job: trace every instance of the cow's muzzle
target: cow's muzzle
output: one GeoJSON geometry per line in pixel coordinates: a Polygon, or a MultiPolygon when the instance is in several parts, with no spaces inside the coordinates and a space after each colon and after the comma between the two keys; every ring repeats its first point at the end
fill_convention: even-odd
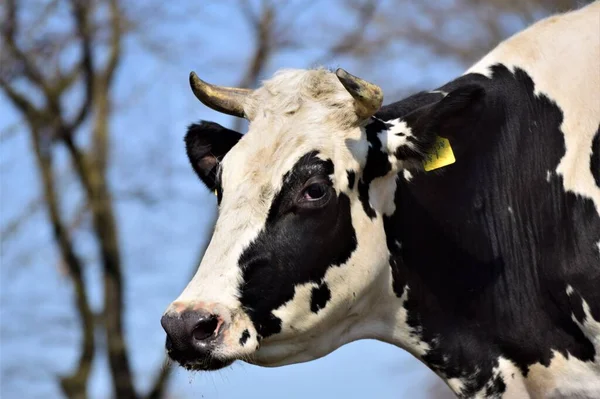
{"type": "Polygon", "coordinates": [[[216,313],[200,308],[186,308],[182,309],[175,306],[165,313],[161,319],[161,323],[167,334],[165,347],[169,356],[187,369],[202,370],[215,370],[228,366],[234,360],[222,360],[215,352],[222,343],[226,331],[230,324],[227,315],[216,313]]]}

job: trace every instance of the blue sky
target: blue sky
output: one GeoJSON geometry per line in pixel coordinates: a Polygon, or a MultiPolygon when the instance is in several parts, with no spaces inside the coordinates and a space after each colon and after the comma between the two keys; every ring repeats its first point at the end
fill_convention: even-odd
{"type": "MultiPolygon", "coordinates": [[[[229,1],[211,1],[199,6],[170,10],[179,18],[146,28],[170,51],[165,58],[150,54],[133,38],[127,41],[123,61],[115,86],[115,114],[111,121],[113,145],[111,155],[110,183],[118,198],[117,209],[126,275],[126,328],[137,384],[145,388],[159,367],[163,352],[164,335],[159,322],[162,312],[184,287],[195,267],[195,260],[213,220],[216,206],[215,198],[198,182],[185,156],[182,140],[187,124],[204,118],[230,126],[231,118],[207,109],[196,100],[188,86],[187,75],[193,69],[205,80],[226,85],[235,84],[252,48],[248,31],[229,1]],[[149,200],[142,203],[127,196],[140,190],[146,192],[149,200]]],[[[0,270],[0,382],[2,399],[61,397],[56,377],[74,366],[79,336],[69,280],[61,273],[45,214],[42,210],[36,212],[10,239],[2,243],[2,266],[0,270]]],[[[210,374],[177,370],[171,384],[174,397],[231,398],[249,397],[274,398],[341,397],[350,398],[427,397],[433,374],[405,352],[389,345],[372,341],[361,341],[346,346],[326,357],[309,363],[270,369],[241,364],[210,374]]],[[[2,226],[20,213],[24,206],[39,195],[39,184],[26,131],[21,128],[0,143],[0,193],[2,226]]],[[[402,84],[386,83],[387,76],[403,76],[404,82],[431,82],[431,88],[459,73],[459,67],[448,63],[433,62],[425,64],[411,63],[407,56],[393,59],[372,69],[342,57],[328,66],[343,66],[384,87],[402,88],[402,84]]],[[[84,233],[77,236],[77,248],[89,264],[85,274],[91,287],[90,297],[97,310],[102,301],[95,247],[89,236],[84,233]]],[[[267,76],[282,67],[306,67],[308,60],[318,58],[319,51],[314,49],[281,53],[268,65],[267,76]]],[[[106,358],[97,355],[90,387],[91,398],[110,397],[106,358]]],[[[0,130],[17,123],[21,118],[0,94],[0,130]]],[[[79,199],[78,188],[71,179],[62,178],[61,189],[66,193],[63,205],[66,210],[76,207],[79,199]]],[[[334,1],[316,4],[314,13],[344,20],[334,1]]],[[[69,165],[63,160],[58,162],[59,176],[66,176],[69,165]]]]}

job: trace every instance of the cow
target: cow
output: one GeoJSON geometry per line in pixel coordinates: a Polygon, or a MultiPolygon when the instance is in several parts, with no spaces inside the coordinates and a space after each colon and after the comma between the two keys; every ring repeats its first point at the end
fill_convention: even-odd
{"type": "Polygon", "coordinates": [[[244,135],[208,121],[191,125],[185,138],[187,156],[200,179],[217,196],[218,216],[213,236],[195,276],[162,317],[168,355],[189,370],[217,370],[237,360],[268,367],[304,362],[322,357],[349,342],[372,338],[403,348],[433,370],[460,397],[600,397],[600,1],[580,9],[543,19],[499,44],[462,75],[434,90],[420,92],[384,107],[382,89],[341,69],[281,70],[255,90],[215,86],[190,74],[191,87],[200,101],[215,110],[247,119],[250,127],[244,135]]]}

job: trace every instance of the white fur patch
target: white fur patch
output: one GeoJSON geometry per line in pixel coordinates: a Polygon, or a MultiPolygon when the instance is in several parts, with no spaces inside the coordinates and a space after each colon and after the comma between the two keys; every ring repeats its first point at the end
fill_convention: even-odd
{"type": "Polygon", "coordinates": [[[430,91],[429,92],[429,93],[436,94],[443,94],[441,95],[446,96],[448,93],[441,90],[432,90],[430,91]]]}
{"type": "MultiPolygon", "coordinates": [[[[582,298],[582,304],[585,316],[584,322],[582,323],[577,320],[573,314],[572,319],[577,323],[586,337],[593,343],[596,353],[595,362],[598,369],[599,377],[600,379],[600,321],[597,320],[592,316],[589,305],[586,300],[582,298]]],[[[600,381],[599,379],[598,384],[600,390],[600,381]]]]}
{"type": "Polygon", "coordinates": [[[584,362],[572,356],[567,358],[557,351],[552,351],[553,355],[552,361],[548,367],[537,363],[529,367],[529,373],[525,383],[529,392],[532,397],[562,398],[567,397],[596,398],[600,396],[600,365],[598,362],[598,354],[595,362],[584,362]]]}
{"type": "Polygon", "coordinates": [[[458,394],[460,394],[462,391],[464,387],[464,383],[462,379],[458,378],[451,378],[446,381],[447,384],[452,391],[458,394]]]}
{"type": "MultiPolygon", "coordinates": [[[[566,357],[560,352],[553,350],[553,356],[549,366],[547,367],[538,363],[530,366],[528,377],[525,382],[532,397],[548,397],[553,398],[572,397],[593,398],[600,397],[600,323],[592,317],[587,302],[582,300],[586,321],[582,324],[572,315],[572,319],[581,329],[584,334],[594,345],[596,353],[594,361],[582,361],[572,356],[566,357]]],[[[572,295],[576,292],[571,285],[567,285],[566,290],[567,295],[572,295]]]]}
{"type": "Polygon", "coordinates": [[[372,207],[385,215],[389,216],[393,214],[396,210],[394,198],[397,185],[396,179],[385,176],[374,179],[369,186],[369,201],[372,207]]]}
{"type": "Polygon", "coordinates": [[[407,123],[399,118],[391,120],[385,122],[392,125],[392,127],[390,127],[389,132],[390,134],[395,135],[413,136],[411,128],[407,125],[407,123]]]}
{"type": "Polygon", "coordinates": [[[519,369],[516,365],[509,360],[501,356],[498,359],[498,365],[492,369],[492,376],[482,389],[473,396],[476,398],[485,398],[486,390],[492,386],[496,379],[501,378],[506,387],[504,392],[501,394],[506,398],[525,398],[529,397],[528,392],[519,369]]]}
{"type": "Polygon", "coordinates": [[[409,162],[405,161],[399,161],[394,154],[399,147],[406,147],[415,150],[416,148],[415,144],[407,138],[414,136],[411,129],[406,122],[399,118],[391,120],[382,122],[392,126],[387,129],[377,133],[377,136],[381,143],[381,151],[388,154],[388,160],[392,166],[392,171],[394,175],[401,170],[405,173],[411,173],[405,168],[409,167],[409,162]]]}
{"type": "Polygon", "coordinates": [[[567,295],[571,295],[574,291],[571,285],[567,285],[566,291],[567,295]]]}
{"type": "Polygon", "coordinates": [[[407,324],[408,313],[404,305],[408,298],[410,291],[409,285],[404,287],[404,291],[396,307],[394,328],[390,338],[381,338],[383,341],[392,342],[404,348],[416,357],[421,358],[431,349],[429,344],[420,338],[420,331],[416,331],[407,324]]]}
{"type": "Polygon", "coordinates": [[[413,135],[410,128],[405,122],[398,119],[394,120],[386,121],[385,123],[394,125],[387,130],[384,130],[378,133],[377,135],[382,144],[382,150],[390,154],[394,154],[399,147],[405,146],[413,149],[415,145],[406,138],[413,135]]]}
{"type": "MultiPolygon", "coordinates": [[[[482,389],[473,395],[474,398],[485,398],[487,389],[491,386],[498,377],[502,379],[506,386],[503,398],[556,398],[571,397],[596,398],[600,392],[600,382],[598,378],[598,368],[597,363],[583,362],[571,356],[568,360],[559,352],[553,350],[553,358],[548,368],[538,363],[530,366],[527,377],[524,377],[519,368],[511,361],[503,357],[498,357],[498,365],[492,369],[492,376],[482,389]]],[[[446,384],[456,393],[460,395],[465,386],[477,378],[479,371],[467,377],[449,379],[446,384]]]]}

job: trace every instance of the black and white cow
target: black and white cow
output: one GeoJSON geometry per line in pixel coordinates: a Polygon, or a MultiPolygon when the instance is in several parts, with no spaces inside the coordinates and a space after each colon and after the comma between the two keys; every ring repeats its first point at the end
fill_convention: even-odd
{"type": "Polygon", "coordinates": [[[579,10],[545,19],[505,41],[464,74],[432,92],[423,92],[381,108],[381,89],[341,70],[335,73],[322,69],[281,71],[255,91],[212,86],[191,75],[192,88],[201,101],[219,111],[248,118],[250,131],[244,136],[208,121],[191,126],[185,140],[191,164],[208,188],[217,192],[220,213],[212,239],[196,275],[163,317],[169,355],[187,369],[217,370],[238,359],[268,367],[317,359],[354,340],[372,338],[406,349],[438,374],[460,397],[600,397],[600,2],[579,10]]]}

